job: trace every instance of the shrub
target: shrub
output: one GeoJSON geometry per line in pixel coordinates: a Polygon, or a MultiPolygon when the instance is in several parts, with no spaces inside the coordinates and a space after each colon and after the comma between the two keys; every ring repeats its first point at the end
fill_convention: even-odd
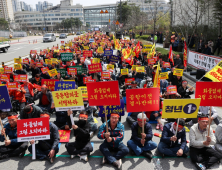
{"type": "Polygon", "coordinates": [[[150,35],[143,35],[139,37],[144,40],[148,40],[148,37],[150,37],[150,35]]]}

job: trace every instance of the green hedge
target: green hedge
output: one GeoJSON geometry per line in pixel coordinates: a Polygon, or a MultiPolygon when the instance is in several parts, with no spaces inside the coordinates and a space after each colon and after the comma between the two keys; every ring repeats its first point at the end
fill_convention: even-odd
{"type": "Polygon", "coordinates": [[[136,34],[135,38],[137,39],[141,39],[145,40],[149,39],[147,38],[151,36],[149,35],[145,35],[139,36],[141,35],[136,34]]]}

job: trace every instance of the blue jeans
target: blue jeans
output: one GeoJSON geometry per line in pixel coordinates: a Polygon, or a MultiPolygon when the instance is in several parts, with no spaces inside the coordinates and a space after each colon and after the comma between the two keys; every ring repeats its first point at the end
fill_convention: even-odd
{"type": "Polygon", "coordinates": [[[37,105],[39,107],[44,111],[48,110],[47,111],[47,112],[52,113],[53,113],[54,109],[51,109],[51,104],[47,105],[49,106],[37,105]]]}
{"type": "Polygon", "coordinates": [[[102,153],[108,161],[111,164],[117,160],[121,159],[122,158],[129,153],[129,150],[123,143],[119,144],[120,145],[116,148],[111,147],[107,141],[105,140],[100,146],[100,148],[99,148],[102,153]],[[115,151],[115,154],[113,155],[112,156],[111,151],[115,151]]]}
{"type": "MultiPolygon", "coordinates": [[[[158,149],[159,152],[165,155],[170,156],[177,156],[176,154],[177,152],[180,148],[181,144],[179,144],[171,148],[166,144],[164,142],[160,142],[157,149],[158,149]]],[[[184,154],[188,152],[189,150],[189,149],[186,145],[183,151],[184,154]]]]}
{"type": "Polygon", "coordinates": [[[157,143],[156,143],[152,141],[146,141],[143,147],[142,144],[139,142],[133,140],[129,140],[127,143],[127,146],[133,150],[137,156],[141,155],[142,153],[146,151],[150,151],[156,148],[157,147],[157,143]]]}
{"type": "Polygon", "coordinates": [[[135,81],[140,84],[142,80],[143,79],[137,78],[136,77],[135,81]]]}

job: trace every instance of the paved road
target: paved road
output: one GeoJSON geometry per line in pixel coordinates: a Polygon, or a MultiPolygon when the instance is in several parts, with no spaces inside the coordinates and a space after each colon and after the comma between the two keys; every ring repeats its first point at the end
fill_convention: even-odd
{"type": "MultiPolygon", "coordinates": [[[[61,146],[56,158],[54,164],[51,164],[47,161],[40,161],[38,160],[32,161],[28,151],[26,151],[26,155],[23,159],[17,158],[12,158],[5,160],[0,161],[1,169],[6,169],[28,170],[32,169],[36,170],[41,169],[41,170],[46,169],[77,169],[86,170],[90,169],[94,170],[99,169],[115,169],[110,165],[101,166],[102,156],[101,152],[99,150],[99,146],[103,142],[96,137],[98,136],[94,136],[91,141],[94,143],[94,151],[92,152],[88,162],[80,161],[78,157],[71,160],[65,148],[65,144],[61,144],[61,146]]],[[[152,151],[154,155],[154,160],[150,161],[143,157],[136,157],[129,154],[123,160],[123,170],[130,169],[144,169],[142,170],[148,169],[152,170],[155,169],[155,163],[158,159],[160,160],[162,169],[158,170],[174,170],[178,169],[183,170],[192,170],[197,168],[191,163],[190,158],[162,158],[156,149],[152,151]]],[[[4,57],[5,54],[0,54],[1,61],[7,61],[11,60],[16,57],[28,54],[31,49],[36,48],[41,49],[39,48],[45,47],[43,43],[33,45],[25,44],[20,44],[13,46],[14,50],[14,54],[4,57]]],[[[127,111],[122,118],[122,122],[125,126],[125,134],[123,142],[125,145],[131,136],[131,131],[129,126],[126,121],[127,111]]],[[[217,170],[222,170],[222,164],[216,164],[211,168],[217,170]]],[[[219,115],[219,120],[222,116],[222,109],[218,107],[216,109],[219,115]]],[[[153,133],[161,133],[161,131],[155,129],[156,124],[152,124],[153,129],[153,133]]],[[[154,136],[152,141],[159,143],[160,138],[154,136]]],[[[97,125],[99,126],[102,124],[100,118],[96,118],[98,121],[97,125]]],[[[71,134],[70,142],[73,142],[74,140],[73,134],[71,134]]],[[[53,115],[50,121],[55,121],[55,115],[53,115]]],[[[195,84],[190,80],[188,80],[189,85],[195,84]]],[[[47,45],[50,47],[55,43],[48,43],[47,45]]],[[[214,123],[212,126],[215,131],[216,125],[214,123]]],[[[187,138],[189,141],[189,134],[187,131],[187,138]]],[[[0,141],[0,145],[4,144],[0,141]]],[[[73,118],[77,120],[77,117],[73,118]]],[[[194,95],[191,96],[194,98],[194,95]]]]}

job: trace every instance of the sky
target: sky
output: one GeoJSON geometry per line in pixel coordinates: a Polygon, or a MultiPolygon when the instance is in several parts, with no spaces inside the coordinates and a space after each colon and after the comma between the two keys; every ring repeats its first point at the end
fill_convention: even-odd
{"type": "MultiPolygon", "coordinates": [[[[84,6],[90,6],[104,4],[110,4],[115,3],[118,1],[116,0],[104,0],[106,1],[100,0],[73,0],[73,5],[77,4],[78,3],[84,6]]],[[[32,1],[28,0],[19,0],[22,1],[26,2],[28,5],[32,5],[33,8],[35,8],[35,4],[39,3],[37,2],[39,1],[44,2],[45,0],[30,0],[32,1]]],[[[53,7],[54,6],[58,4],[60,4],[60,0],[46,0],[47,1],[50,3],[53,3],[53,7]]]]}

